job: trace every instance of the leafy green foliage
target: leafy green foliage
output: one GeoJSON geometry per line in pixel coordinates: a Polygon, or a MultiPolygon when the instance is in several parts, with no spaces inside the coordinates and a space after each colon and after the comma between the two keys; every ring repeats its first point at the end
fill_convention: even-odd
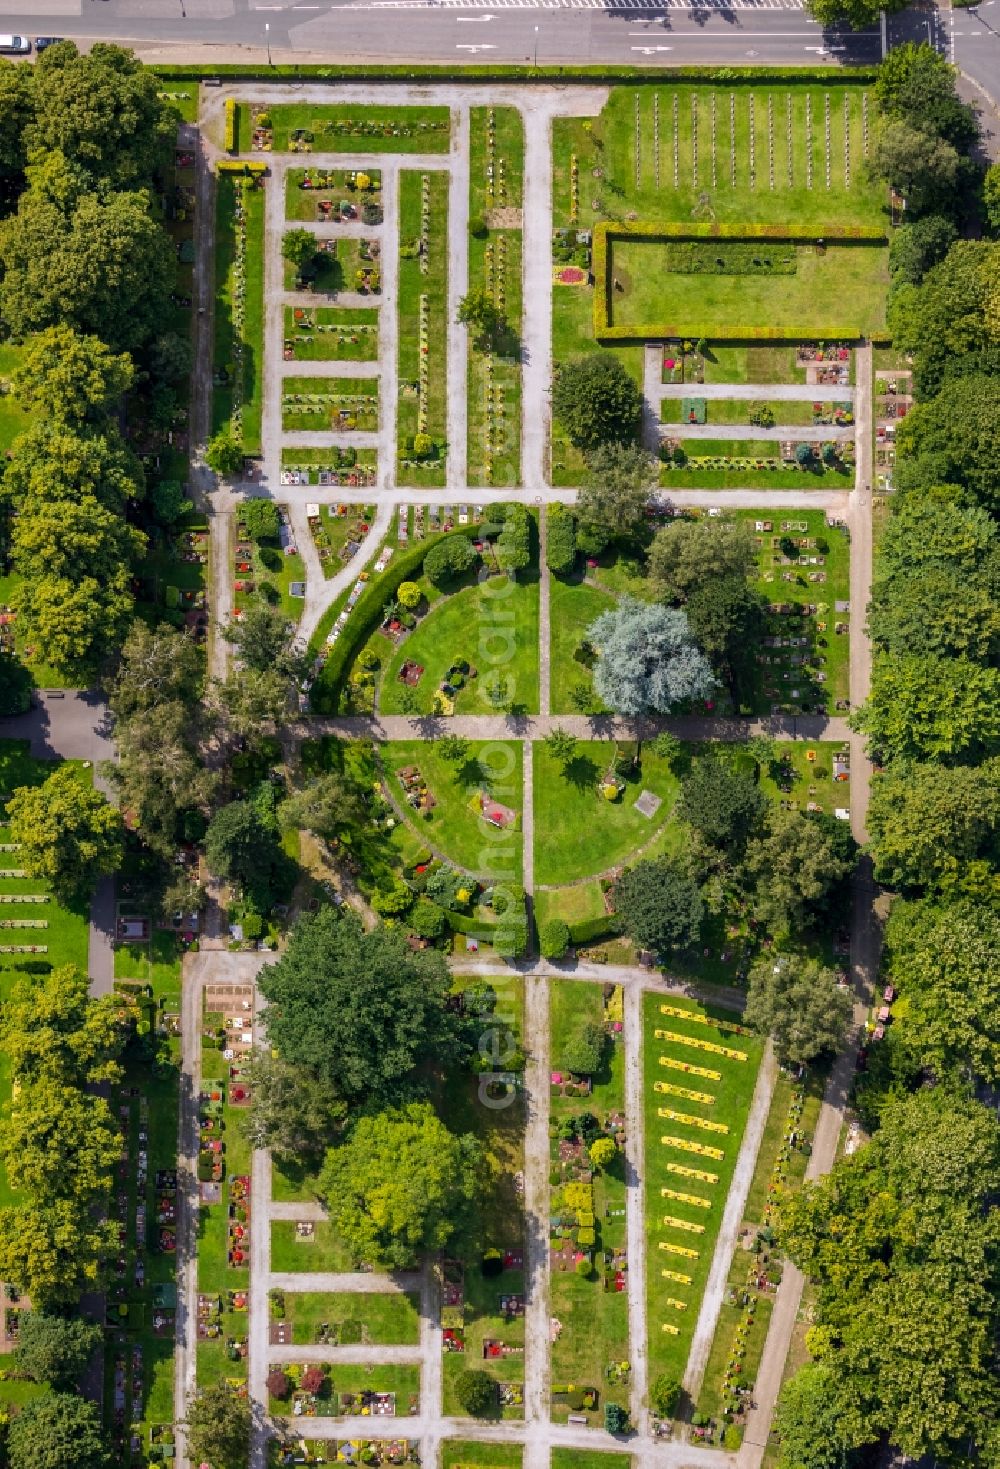
{"type": "Polygon", "coordinates": [[[398,1269],[409,1267],[426,1251],[442,1249],[455,1232],[475,1192],[483,1161],[478,1144],[471,1135],[455,1136],[426,1103],[412,1103],[405,1107],[361,1117],[347,1142],[329,1152],[317,1186],[336,1230],[356,1259],[381,1268],[398,1269]]]}
{"type": "Polygon", "coordinates": [[[632,443],[611,442],[600,445],[589,454],[587,470],[577,498],[577,513],[583,523],[605,527],[610,534],[625,536],[644,530],[647,513],[658,485],[658,462],[642,448],[632,443]]]}
{"type": "Polygon", "coordinates": [[[48,327],[29,339],[22,354],[14,383],[16,395],[30,413],[44,419],[58,418],[68,424],[95,423],[101,426],[134,381],[134,368],[127,354],[114,354],[98,337],[79,335],[66,323],[48,327]]]}
{"type": "Polygon", "coordinates": [[[9,1424],[7,1431],[7,1450],[10,1469],[63,1469],[71,1463],[75,1469],[108,1469],[109,1459],[104,1446],[104,1435],[100,1411],[97,1405],[72,1393],[60,1392],[42,1396],[27,1402],[9,1424]]]}
{"type": "Polygon", "coordinates": [[[776,1055],[782,1064],[791,1066],[806,1065],[825,1052],[834,1052],[842,1043],[852,1011],[851,991],[838,987],[835,973],[814,959],[797,954],[765,955],[752,969],[745,1013],[746,1022],[773,1039],[776,1055]]]}
{"type": "Polygon", "coordinates": [[[590,1076],[600,1069],[606,1045],[606,1035],[601,1026],[594,1021],[585,1021],[566,1039],[562,1051],[557,1058],[558,1064],[575,1074],[590,1076]]]}
{"type": "Polygon", "coordinates": [[[84,783],[70,765],[59,766],[40,786],[16,789],[7,805],[12,840],[20,844],[19,861],[28,875],[49,882],[55,892],[71,900],[89,891],[98,877],[117,870],[123,854],[123,826],[120,814],[99,791],[84,783]]]}
{"type": "Polygon", "coordinates": [[[249,1399],[228,1382],[220,1381],[199,1390],[189,1402],[185,1426],[189,1452],[193,1460],[208,1460],[215,1469],[242,1469],[249,1455],[252,1415],[249,1399]]]}
{"type": "Polygon", "coordinates": [[[677,809],[678,816],[689,823],[710,844],[735,855],[741,852],[749,839],[760,827],[767,805],[766,799],[754,780],[726,760],[709,756],[696,761],[682,783],[677,809]]]}
{"type": "Polygon", "coordinates": [[[1000,671],[983,667],[966,659],[914,655],[884,656],[875,661],[870,700],[851,717],[855,726],[869,737],[872,749],[888,759],[940,760],[946,763],[958,763],[990,753],[1000,746],[1000,671]]]}
{"type": "Polygon", "coordinates": [[[498,1385],[495,1379],[481,1369],[464,1370],[455,1380],[455,1389],[456,1397],[465,1412],[474,1417],[485,1417],[497,1412],[499,1397],[498,1385]]]}
{"type": "Polygon", "coordinates": [[[348,1109],[329,1083],[277,1056],[255,1050],[242,1068],[242,1076],[250,1092],[250,1103],[239,1118],[247,1138],[253,1148],[268,1148],[278,1156],[292,1160],[318,1162],[336,1134],[345,1124],[348,1109]]]}
{"type": "Polygon", "coordinates": [[[891,767],[874,779],[867,818],[876,878],[892,888],[933,888],[945,893],[960,891],[987,896],[996,893],[997,832],[1000,825],[1000,766],[995,759],[976,767],[959,765],[944,769],[934,764],[905,762],[891,767]]]}
{"type": "Polygon", "coordinates": [[[456,577],[469,570],[476,561],[477,554],[468,537],[459,535],[446,537],[432,545],[427,551],[423,565],[424,572],[430,581],[436,585],[456,577]]]}
{"type": "Polygon", "coordinates": [[[691,700],[706,698],[716,686],[707,659],[694,644],[684,610],[645,603],[625,595],[616,607],[600,615],[586,633],[599,653],[594,672],[594,686],[601,699],[617,713],[636,715],[653,710],[666,713],[691,700]]]}
{"type": "Polygon", "coordinates": [[[648,573],[658,596],[667,601],[682,602],[716,578],[733,579],[745,582],[757,567],[757,550],[753,535],[747,522],[705,517],[697,520],[678,519],[661,528],[656,534],[649,553],[648,573]]]}
{"type": "Polygon", "coordinates": [[[274,539],[278,536],[280,523],[278,509],[273,501],[261,498],[253,498],[245,502],[241,508],[241,517],[249,536],[255,541],[259,542],[270,539],[274,539]]]}
{"type": "Polygon", "coordinates": [[[619,877],[614,890],[615,909],[623,922],[625,931],[638,946],[663,954],[690,947],[697,941],[704,912],[703,902],[697,885],[692,879],[664,859],[653,861],[642,861],[619,877]]]}
{"type": "Polygon", "coordinates": [[[795,810],[770,809],[763,833],[748,843],[743,864],[744,877],[754,892],[754,914],[773,931],[801,930],[815,923],[825,912],[830,898],[853,868],[854,842],[848,837],[847,843],[841,841],[837,819],[795,810]]]}
{"type": "Polygon", "coordinates": [[[295,879],[294,866],[281,847],[275,830],[267,824],[249,801],[236,800],[221,808],[212,819],[205,836],[205,858],[212,873],[237,885],[259,913],[267,913],[275,904],[288,896],[295,879]]]}
{"type": "Polygon", "coordinates": [[[554,504],[546,509],[546,564],[551,571],[558,575],[568,575],[574,568],[577,555],[575,520],[571,512],[559,504],[554,504]]]}
{"type": "Polygon", "coordinates": [[[231,426],[224,426],[209,441],[205,451],[205,462],[219,475],[225,477],[234,477],[242,471],[244,455],[242,439],[237,436],[231,426]]]}
{"type": "Polygon", "coordinates": [[[322,908],[316,915],[300,920],[281,959],[261,974],[261,987],[269,1003],[269,1037],[284,1058],[329,1081],[346,1100],[384,1105],[399,1099],[413,1083],[415,1070],[425,1061],[446,1054],[454,1024],[445,1007],[451,984],[445,959],[434,950],[413,954],[400,930],[380,926],[366,933],[355,915],[322,908]]]}
{"type": "Polygon", "coordinates": [[[102,1340],[100,1327],[77,1317],[58,1316],[32,1310],[20,1314],[17,1343],[14,1354],[15,1370],[37,1383],[48,1383],[57,1388],[74,1387],[102,1340]]]}
{"type": "Polygon", "coordinates": [[[552,387],[552,411],[575,447],[589,453],[606,444],[632,442],[635,438],[641,417],[642,401],[640,390],[614,354],[594,352],[567,363],[559,369],[552,387]]]}

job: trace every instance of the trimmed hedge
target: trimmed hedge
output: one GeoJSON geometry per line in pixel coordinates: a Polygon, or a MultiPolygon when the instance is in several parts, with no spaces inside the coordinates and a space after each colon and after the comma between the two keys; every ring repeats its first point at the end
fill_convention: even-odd
{"type": "Polygon", "coordinates": [[[217,162],[217,172],[222,173],[235,174],[247,176],[262,175],[268,173],[268,165],[262,162],[222,159],[217,162]]]}
{"type": "Polygon", "coordinates": [[[570,940],[573,944],[583,944],[600,939],[619,935],[623,930],[623,921],[618,914],[607,914],[590,919],[581,920],[568,924],[570,940]]]}
{"type": "MultiPolygon", "coordinates": [[[[602,221],[594,225],[592,241],[592,269],[596,281],[593,300],[593,323],[595,340],[602,341],[687,337],[693,339],[703,337],[721,340],[714,326],[687,323],[682,327],[668,323],[638,324],[614,327],[611,323],[610,245],[614,240],[631,239],[689,242],[708,241],[713,239],[750,242],[761,240],[784,244],[815,244],[818,240],[886,246],[888,241],[884,231],[847,226],[829,226],[821,234],[810,235],[792,232],[782,225],[756,225],[701,222],[677,224],[625,223],[602,221]]],[[[727,340],[798,340],[800,335],[783,328],[749,327],[727,340]]],[[[853,329],[828,325],[808,336],[826,339],[845,339],[857,334],[853,329]]]]}
{"type": "Polygon", "coordinates": [[[548,507],[546,514],[546,563],[550,571],[558,575],[567,575],[573,570],[577,554],[575,517],[562,504],[556,503],[548,507]]]}
{"type": "Polygon", "coordinates": [[[321,700],[310,699],[313,712],[336,714],[338,710],[341,689],[348,670],[360,648],[381,621],[385,603],[392,598],[403,581],[415,579],[428,550],[447,536],[474,536],[480,533],[481,527],[470,525],[415,544],[393,559],[383,573],[367,585],[354,607],[342,634],[331,650],[320,676],[324,687],[314,686],[314,692],[322,696],[321,700]],[[327,709],[320,704],[330,704],[327,709]]]}
{"type": "Polygon", "coordinates": [[[167,64],[151,68],[155,76],[167,81],[214,79],[260,81],[288,78],[331,80],[361,79],[387,82],[425,79],[443,81],[487,80],[537,82],[552,80],[667,85],[688,81],[705,81],[713,84],[748,83],[772,85],[874,83],[878,74],[875,66],[732,67],[692,66],[637,67],[610,64],[529,66],[494,63],[419,65],[342,64],[338,65],[286,63],[275,65],[238,63],[218,65],[167,64]]]}

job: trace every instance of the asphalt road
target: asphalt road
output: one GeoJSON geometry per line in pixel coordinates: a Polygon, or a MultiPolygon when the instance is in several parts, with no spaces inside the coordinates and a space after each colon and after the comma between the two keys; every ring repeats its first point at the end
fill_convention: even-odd
{"type": "Polygon", "coordinates": [[[879,33],[827,34],[803,10],[801,0],[700,0],[644,5],[635,0],[445,0],[366,0],[359,4],[319,0],[290,0],[277,4],[254,0],[0,0],[0,30],[120,40],[147,57],[183,46],[186,58],[237,60],[283,60],[481,61],[546,63],[610,61],[637,64],[807,64],[814,60],[873,61],[881,55],[879,33]]]}

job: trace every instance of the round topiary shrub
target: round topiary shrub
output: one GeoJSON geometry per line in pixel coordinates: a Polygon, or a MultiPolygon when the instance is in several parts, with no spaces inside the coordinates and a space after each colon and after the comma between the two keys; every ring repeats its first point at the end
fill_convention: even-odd
{"type": "Polygon", "coordinates": [[[552,918],[542,924],[539,931],[539,939],[541,954],[546,958],[553,959],[561,957],[565,952],[568,946],[570,936],[568,926],[562,919],[552,918]]]}
{"type": "Polygon", "coordinates": [[[474,1369],[464,1371],[455,1379],[455,1395],[466,1413],[476,1417],[484,1417],[496,1411],[498,1404],[498,1384],[490,1375],[481,1370],[474,1369]]]}
{"type": "Polygon", "coordinates": [[[589,1255],[584,1255],[576,1261],[575,1268],[575,1272],[581,1279],[589,1279],[592,1274],[592,1263],[589,1255]]]}
{"type": "Polygon", "coordinates": [[[291,1391],[291,1381],[285,1372],[278,1367],[270,1371],[267,1378],[267,1389],[270,1397],[284,1402],[289,1396],[291,1391]]]}

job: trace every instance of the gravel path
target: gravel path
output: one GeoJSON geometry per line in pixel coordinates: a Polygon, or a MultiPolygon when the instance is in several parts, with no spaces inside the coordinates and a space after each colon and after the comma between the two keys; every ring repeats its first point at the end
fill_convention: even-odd
{"type": "MultiPolygon", "coordinates": [[[[524,1036],[529,1055],[524,1075],[526,1104],[524,1209],[525,1223],[525,1358],[524,1417],[527,1428],[549,1424],[549,1262],[548,1255],[549,1181],[550,1011],[548,978],[543,974],[534,974],[525,980],[524,1036]]],[[[525,1469],[547,1462],[547,1457],[542,1461],[539,1449],[525,1451],[525,1469]]],[[[526,864],[531,864],[526,850],[526,864]]]]}
{"type": "Polygon", "coordinates": [[[628,1309],[630,1346],[632,1369],[630,1413],[633,1423],[642,1435],[649,1432],[648,1394],[647,1243],[645,1200],[644,1107],[643,1084],[643,990],[639,984],[632,984],[625,990],[624,1027],[626,1144],[625,1149],[628,1309]]]}
{"type": "Polygon", "coordinates": [[[349,739],[357,738],[387,740],[432,739],[447,732],[474,740],[541,740],[558,727],[583,740],[614,738],[648,738],[665,729],[685,739],[739,741],[756,734],[783,739],[848,741],[850,731],[845,718],[775,716],[771,718],[748,720],[685,716],[633,720],[611,717],[567,716],[509,716],[501,715],[461,715],[449,717],[389,715],[315,716],[297,729],[302,739],[327,734],[349,739]]]}
{"type": "Polygon", "coordinates": [[[668,384],[652,382],[650,378],[650,356],[655,357],[656,373],[660,372],[660,348],[646,346],[646,392],[651,400],[694,398],[762,401],[851,402],[855,400],[855,389],[852,385],[794,384],[750,384],[746,383],[668,384]]]}
{"type": "Polygon", "coordinates": [[[377,378],[380,372],[379,363],[372,360],[358,361],[336,360],[317,361],[313,362],[289,361],[282,358],[278,364],[277,371],[280,378],[303,376],[334,379],[355,377],[364,378],[377,378]]]}
{"type": "Polygon", "coordinates": [[[793,438],[806,442],[841,441],[852,440],[856,431],[853,425],[838,426],[824,425],[779,426],[766,428],[749,425],[717,425],[709,422],[704,424],[689,423],[659,424],[660,436],[697,440],[701,439],[727,441],[733,440],[780,442],[793,438]]]}
{"type": "MultiPolygon", "coordinates": [[[[399,169],[395,163],[383,167],[383,187],[384,233],[381,259],[382,303],[379,318],[379,354],[380,376],[378,454],[378,485],[382,491],[391,493],[396,481],[396,432],[398,393],[398,308],[399,258],[399,169]]],[[[370,498],[373,492],[369,486],[365,492],[370,498]]]]}
{"type": "MultiPolygon", "coordinates": [[[[395,1274],[383,1274],[365,1271],[351,1272],[299,1271],[285,1272],[271,1270],[270,1278],[271,1288],[291,1293],[354,1294],[385,1294],[417,1292],[421,1289],[421,1272],[402,1272],[395,1274]]],[[[310,1214],[297,1217],[310,1218],[310,1214]]]]}
{"type": "Polygon", "coordinates": [[[326,611],[348,587],[352,586],[366,566],[373,561],[390,527],[395,507],[387,503],[379,505],[368,536],[354,557],[332,577],[325,578],[302,507],[296,506],[291,513],[300,551],[305,545],[312,546],[315,557],[315,570],[309,570],[307,575],[305,604],[298,628],[298,640],[307,646],[326,611]],[[304,534],[297,521],[303,521],[304,534]]]}
{"type": "Polygon", "coordinates": [[[551,709],[551,575],[547,563],[547,532],[548,512],[546,508],[540,511],[539,584],[539,703],[540,715],[548,717],[551,709]]]}
{"type": "Polygon", "coordinates": [[[524,115],[523,236],[522,247],[523,263],[522,376],[521,479],[529,494],[537,494],[546,487],[552,363],[551,208],[552,176],[551,149],[551,116],[547,112],[524,115]]]}

